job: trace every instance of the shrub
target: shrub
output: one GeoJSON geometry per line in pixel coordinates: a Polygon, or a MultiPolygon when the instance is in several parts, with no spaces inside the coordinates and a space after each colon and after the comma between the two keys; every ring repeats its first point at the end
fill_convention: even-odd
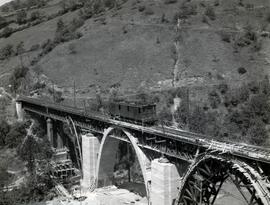
{"type": "Polygon", "coordinates": [[[7,23],[6,19],[1,16],[0,17],[0,29],[5,28],[3,27],[7,26],[8,23],[7,23]]]}
{"type": "Polygon", "coordinates": [[[57,27],[55,35],[54,42],[57,44],[62,42],[66,42],[75,39],[79,38],[83,35],[81,33],[77,32],[75,32],[77,28],[78,28],[83,25],[84,21],[83,22],[82,18],[76,19],[78,18],[74,18],[69,24],[65,24],[62,20],[63,19],[59,19],[59,20],[57,23],[57,27]]]}
{"type": "Polygon", "coordinates": [[[270,12],[268,13],[267,13],[266,17],[266,21],[270,23],[270,12]]]}
{"type": "Polygon", "coordinates": [[[255,52],[259,52],[262,48],[262,40],[256,40],[258,41],[254,42],[253,49],[255,52]]]}
{"type": "Polygon", "coordinates": [[[7,26],[7,27],[4,28],[1,35],[5,38],[9,37],[13,32],[13,29],[7,26]]]}
{"type": "Polygon", "coordinates": [[[114,1],[116,0],[105,0],[104,3],[105,7],[109,8],[113,8],[114,7],[116,2],[114,1]]]}
{"type": "Polygon", "coordinates": [[[164,3],[165,4],[173,4],[177,2],[177,0],[165,0],[164,3]]]}
{"type": "Polygon", "coordinates": [[[228,85],[226,83],[222,83],[218,85],[218,90],[219,90],[221,94],[225,94],[228,90],[228,85]]]}
{"type": "Polygon", "coordinates": [[[35,51],[39,49],[40,47],[40,45],[39,44],[35,44],[31,46],[30,51],[35,51]]]}
{"type": "Polygon", "coordinates": [[[42,51],[39,55],[42,56],[48,53],[54,49],[56,45],[51,39],[48,39],[47,41],[43,43],[41,47],[42,47],[43,50],[42,51]]]}
{"type": "Polygon", "coordinates": [[[219,105],[221,103],[221,99],[217,92],[213,90],[214,91],[209,92],[208,97],[210,104],[210,106],[214,109],[216,109],[219,105]]]}
{"type": "Polygon", "coordinates": [[[41,15],[39,11],[35,11],[31,13],[30,16],[30,20],[33,21],[37,20],[41,18],[41,15]]]}
{"type": "Polygon", "coordinates": [[[194,108],[194,111],[190,114],[189,121],[189,127],[190,131],[200,133],[205,134],[206,126],[206,115],[202,108],[198,106],[194,108]]]}
{"type": "Polygon", "coordinates": [[[202,22],[208,24],[209,23],[207,18],[206,15],[203,15],[202,18],[202,22]]]}
{"type": "Polygon", "coordinates": [[[268,138],[268,136],[267,132],[265,128],[265,124],[257,120],[254,120],[249,128],[247,132],[247,136],[248,135],[250,139],[249,140],[251,144],[258,145],[260,146],[264,144],[268,138]]]}
{"type": "Polygon", "coordinates": [[[154,13],[154,11],[149,7],[147,7],[144,12],[145,15],[153,15],[154,13]]]}
{"type": "Polygon", "coordinates": [[[18,24],[23,24],[27,22],[27,14],[25,10],[23,9],[19,11],[18,11],[16,15],[16,19],[18,24]]]}
{"type": "Polygon", "coordinates": [[[83,9],[80,10],[79,13],[80,16],[85,19],[91,18],[93,15],[94,14],[92,8],[92,4],[89,3],[91,2],[87,2],[86,4],[85,2],[83,9]]]}
{"type": "Polygon", "coordinates": [[[239,67],[238,69],[238,73],[241,74],[241,75],[246,73],[247,72],[245,68],[243,67],[239,67]]]}
{"type": "Polygon", "coordinates": [[[5,120],[1,119],[0,122],[0,146],[2,146],[6,145],[6,136],[8,133],[10,129],[10,126],[9,125],[5,120]]]}
{"type": "Polygon", "coordinates": [[[6,144],[9,146],[7,147],[13,148],[17,147],[21,142],[22,140],[26,135],[26,124],[24,123],[18,123],[18,122],[14,124],[11,127],[9,132],[6,136],[6,144]]]}
{"type": "Polygon", "coordinates": [[[6,59],[14,55],[14,53],[13,46],[10,44],[8,44],[0,50],[0,58],[2,59],[6,59]]]}
{"type": "Polygon", "coordinates": [[[222,41],[229,43],[231,42],[231,35],[228,33],[223,32],[220,34],[221,36],[222,41]]]}
{"type": "Polygon", "coordinates": [[[8,5],[5,5],[1,6],[1,11],[5,13],[8,12],[9,12],[10,9],[8,5]]]}
{"type": "Polygon", "coordinates": [[[254,30],[251,25],[247,25],[245,29],[245,32],[244,37],[249,40],[252,41],[256,41],[257,40],[257,36],[255,31],[254,30]]]}
{"type": "Polygon", "coordinates": [[[213,7],[208,6],[206,9],[204,15],[205,13],[206,17],[207,15],[210,20],[215,20],[216,19],[216,15],[213,7]]]}
{"type": "Polygon", "coordinates": [[[76,48],[74,44],[69,44],[68,49],[69,49],[69,53],[72,54],[76,54],[77,53],[76,48]]]}
{"type": "Polygon", "coordinates": [[[96,14],[100,13],[104,11],[104,7],[102,1],[95,1],[92,8],[93,9],[93,13],[96,14]]]}
{"type": "Polygon", "coordinates": [[[22,83],[22,81],[26,76],[28,72],[29,69],[26,67],[16,67],[12,73],[9,79],[9,84],[12,85],[11,89],[14,93],[15,92],[18,90],[22,83]]]}
{"type": "Polygon", "coordinates": [[[177,18],[186,19],[190,16],[198,14],[197,13],[197,8],[196,4],[187,3],[183,3],[180,8],[180,10],[177,14],[177,18]]]}
{"type": "Polygon", "coordinates": [[[73,18],[70,24],[70,28],[71,32],[75,32],[74,31],[82,26],[83,26],[84,22],[82,19],[83,18],[73,18]]]}
{"type": "Polygon", "coordinates": [[[16,55],[20,55],[25,52],[24,45],[23,41],[21,41],[16,47],[16,52],[15,53],[16,55]]]}
{"type": "Polygon", "coordinates": [[[143,5],[139,5],[138,7],[138,11],[141,12],[143,12],[144,11],[146,7],[143,5]]]}

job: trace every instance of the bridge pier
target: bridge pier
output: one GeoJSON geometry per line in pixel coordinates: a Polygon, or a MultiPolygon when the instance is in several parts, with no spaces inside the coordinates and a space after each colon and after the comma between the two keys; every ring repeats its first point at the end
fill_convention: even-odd
{"type": "Polygon", "coordinates": [[[53,133],[54,135],[53,130],[53,123],[51,119],[49,118],[46,120],[47,124],[47,136],[50,143],[53,148],[53,133]]]}
{"type": "Polygon", "coordinates": [[[179,190],[178,191],[180,184],[180,176],[176,166],[174,164],[164,161],[164,159],[154,159],[151,163],[151,186],[150,197],[151,205],[170,205],[177,198],[179,190]]]}
{"type": "Polygon", "coordinates": [[[17,100],[16,105],[16,112],[18,120],[19,121],[23,121],[24,119],[24,113],[22,112],[24,112],[22,108],[22,102],[18,102],[17,100]]]}
{"type": "Polygon", "coordinates": [[[97,137],[90,133],[85,134],[87,135],[82,135],[82,168],[83,176],[82,185],[85,189],[89,189],[90,188],[94,185],[97,178],[96,173],[96,169],[97,165],[98,155],[100,144],[100,143],[97,137]]]}
{"type": "Polygon", "coordinates": [[[57,135],[57,149],[59,149],[63,148],[64,144],[63,146],[63,141],[60,134],[58,132],[57,135]]]}

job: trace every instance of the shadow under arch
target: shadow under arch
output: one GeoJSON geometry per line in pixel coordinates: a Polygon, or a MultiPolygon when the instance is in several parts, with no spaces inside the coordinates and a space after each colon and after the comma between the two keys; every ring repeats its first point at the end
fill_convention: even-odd
{"type": "MultiPolygon", "coordinates": [[[[109,127],[104,131],[99,151],[97,163],[96,176],[96,187],[103,186],[107,186],[112,184],[112,180],[110,178],[113,176],[115,160],[115,156],[117,151],[119,142],[121,140],[114,138],[108,136],[116,129],[120,129],[119,128],[113,127],[109,127]]],[[[124,129],[121,128],[121,130],[125,135],[128,139],[130,141],[131,145],[135,151],[136,156],[139,162],[139,163],[142,173],[147,196],[149,196],[149,190],[148,183],[150,180],[150,174],[148,170],[147,171],[147,167],[149,167],[150,161],[143,151],[140,148],[137,144],[137,139],[129,132],[124,129]]]]}
{"type": "Polygon", "coordinates": [[[262,175],[249,165],[247,163],[237,160],[228,159],[217,156],[206,155],[196,160],[192,163],[182,179],[181,186],[179,190],[179,196],[173,205],[188,204],[198,205],[201,204],[214,204],[221,187],[226,179],[230,177],[235,185],[239,187],[236,188],[246,188],[249,193],[250,191],[250,198],[245,199],[247,202],[247,204],[270,205],[270,195],[268,187],[269,184],[262,175]]]}

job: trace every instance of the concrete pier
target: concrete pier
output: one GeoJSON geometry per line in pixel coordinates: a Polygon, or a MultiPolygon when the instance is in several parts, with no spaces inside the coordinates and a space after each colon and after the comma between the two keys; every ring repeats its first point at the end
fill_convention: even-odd
{"type": "Polygon", "coordinates": [[[22,107],[22,103],[20,102],[16,102],[16,112],[18,120],[19,121],[23,121],[24,119],[24,115],[22,107]]]}
{"type": "Polygon", "coordinates": [[[51,119],[49,117],[47,120],[47,135],[48,139],[51,144],[52,148],[53,146],[53,123],[51,119]]]}
{"type": "Polygon", "coordinates": [[[97,177],[96,174],[96,170],[98,155],[100,144],[100,143],[97,137],[90,133],[89,133],[85,135],[82,135],[82,167],[83,175],[82,186],[86,189],[87,189],[94,185],[95,181],[97,177]]]}
{"type": "Polygon", "coordinates": [[[59,149],[63,148],[63,141],[61,136],[58,132],[57,135],[57,149],[59,149]]]}
{"type": "Polygon", "coordinates": [[[179,193],[178,188],[180,184],[180,177],[177,169],[175,165],[171,163],[167,162],[164,162],[164,160],[156,159],[151,162],[151,188],[150,195],[151,205],[171,205],[173,202],[177,197],[179,193]]]}

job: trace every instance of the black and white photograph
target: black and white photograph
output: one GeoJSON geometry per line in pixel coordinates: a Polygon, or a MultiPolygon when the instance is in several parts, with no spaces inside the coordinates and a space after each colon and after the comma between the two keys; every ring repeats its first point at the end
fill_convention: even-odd
{"type": "Polygon", "coordinates": [[[0,0],[0,205],[270,205],[270,0],[0,0]]]}

